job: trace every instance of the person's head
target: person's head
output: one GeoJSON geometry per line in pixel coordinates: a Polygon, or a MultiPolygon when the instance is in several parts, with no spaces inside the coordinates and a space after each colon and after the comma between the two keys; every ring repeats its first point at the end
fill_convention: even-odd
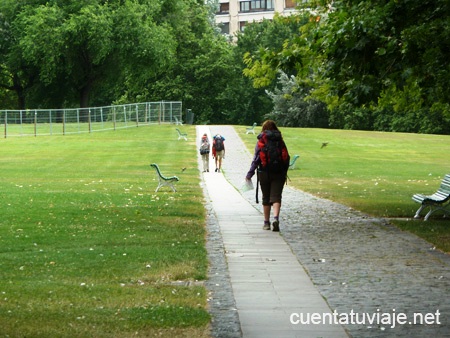
{"type": "Polygon", "coordinates": [[[207,137],[207,135],[205,132],[202,137],[204,139],[208,138],[207,137]]]}
{"type": "Polygon", "coordinates": [[[272,130],[273,131],[279,131],[279,130],[276,125],[274,121],[272,120],[267,120],[263,123],[262,127],[262,131],[272,130]]]}

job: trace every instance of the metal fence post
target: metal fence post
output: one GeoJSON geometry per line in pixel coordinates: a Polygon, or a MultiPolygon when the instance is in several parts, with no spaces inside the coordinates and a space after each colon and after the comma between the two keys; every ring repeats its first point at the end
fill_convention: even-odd
{"type": "Polygon", "coordinates": [[[149,120],[148,119],[148,103],[145,103],[145,116],[144,114],[145,123],[147,124],[149,120]]]}
{"type": "Polygon", "coordinates": [[[20,110],[20,120],[21,132],[21,136],[23,131],[23,129],[22,131],[23,121],[23,112],[24,111],[20,110]]]}
{"type": "Polygon", "coordinates": [[[139,109],[137,104],[135,105],[136,121],[136,127],[139,127],[139,109]]]}
{"type": "Polygon", "coordinates": [[[116,130],[116,107],[114,107],[113,110],[113,129],[116,130]]]}

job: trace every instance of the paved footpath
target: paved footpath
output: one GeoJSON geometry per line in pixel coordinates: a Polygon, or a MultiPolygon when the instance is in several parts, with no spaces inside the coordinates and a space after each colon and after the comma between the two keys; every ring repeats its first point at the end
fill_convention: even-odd
{"type": "MultiPolygon", "coordinates": [[[[300,312],[331,313],[330,308],[311,281],[308,275],[287,244],[278,233],[262,230],[262,220],[260,211],[254,208],[225,178],[222,174],[211,171],[203,175],[209,200],[214,211],[221,233],[231,284],[243,337],[333,337],[340,338],[348,337],[341,325],[315,324],[299,324],[301,319],[300,312]]],[[[205,130],[198,126],[199,135],[205,130]]],[[[212,162],[211,169],[215,168],[212,162]]],[[[231,154],[227,153],[226,158],[231,154]]]]}
{"type": "Polygon", "coordinates": [[[372,218],[342,205],[307,194],[289,187],[285,187],[279,234],[262,230],[261,205],[255,204],[254,191],[240,193],[239,189],[250,164],[251,154],[245,149],[239,136],[231,126],[197,126],[197,136],[204,132],[219,133],[225,136],[226,156],[223,165],[223,173],[214,173],[214,162],[210,163],[211,172],[203,174],[203,180],[208,212],[208,250],[211,263],[210,276],[207,287],[211,290],[210,305],[213,318],[213,336],[219,337],[347,337],[450,337],[450,322],[448,318],[450,311],[450,256],[431,248],[430,244],[410,234],[400,231],[385,220],[372,218]],[[333,316],[343,325],[301,324],[307,317],[316,323],[328,320],[333,316]]]}

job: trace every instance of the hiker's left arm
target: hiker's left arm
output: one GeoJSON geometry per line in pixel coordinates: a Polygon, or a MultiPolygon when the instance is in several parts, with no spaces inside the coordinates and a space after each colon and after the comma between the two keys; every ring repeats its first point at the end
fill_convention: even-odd
{"type": "Polygon", "coordinates": [[[249,170],[246,176],[246,179],[249,180],[254,176],[256,170],[259,165],[260,161],[259,153],[260,151],[256,143],[254,156],[249,170]]]}

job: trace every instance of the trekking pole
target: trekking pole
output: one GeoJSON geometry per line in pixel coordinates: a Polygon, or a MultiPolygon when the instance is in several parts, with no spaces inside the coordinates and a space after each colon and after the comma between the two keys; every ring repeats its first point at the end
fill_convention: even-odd
{"type": "Polygon", "coordinates": [[[256,204],[258,204],[259,203],[258,196],[259,178],[259,174],[257,173],[256,189],[256,197],[255,195],[256,199],[256,204]]]}

